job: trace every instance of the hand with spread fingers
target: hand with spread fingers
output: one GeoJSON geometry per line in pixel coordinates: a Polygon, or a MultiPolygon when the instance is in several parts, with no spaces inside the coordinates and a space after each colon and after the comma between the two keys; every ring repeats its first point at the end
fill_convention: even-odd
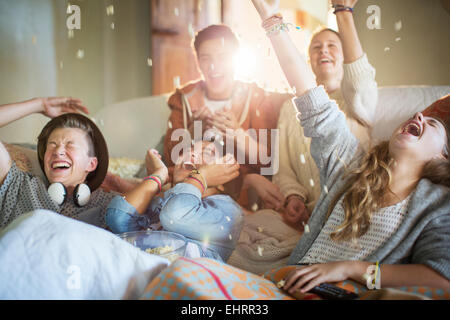
{"type": "Polygon", "coordinates": [[[84,106],[81,100],[77,98],[65,97],[48,97],[44,98],[38,98],[41,104],[42,108],[41,113],[50,118],[53,118],[66,113],[84,113],[88,115],[89,111],[86,106],[84,106]]]}

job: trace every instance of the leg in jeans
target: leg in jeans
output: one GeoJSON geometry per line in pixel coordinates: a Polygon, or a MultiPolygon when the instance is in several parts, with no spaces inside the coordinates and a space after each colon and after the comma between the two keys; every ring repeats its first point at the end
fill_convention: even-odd
{"type": "Polygon", "coordinates": [[[222,195],[216,195],[201,199],[200,190],[189,184],[180,183],[166,193],[164,202],[161,208],[160,215],[160,221],[165,230],[175,232],[181,234],[199,244],[204,251],[211,253],[210,257],[214,258],[217,254],[225,261],[229,258],[237,243],[242,228],[243,220],[242,211],[239,205],[228,196],[222,195]]]}

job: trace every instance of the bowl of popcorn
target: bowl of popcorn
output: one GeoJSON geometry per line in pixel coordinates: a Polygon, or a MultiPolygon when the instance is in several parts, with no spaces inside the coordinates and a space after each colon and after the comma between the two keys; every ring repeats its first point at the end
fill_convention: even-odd
{"type": "Polygon", "coordinates": [[[122,239],[148,253],[158,255],[168,259],[172,262],[178,258],[184,256],[186,251],[187,241],[185,237],[176,233],[165,231],[137,231],[133,232],[128,232],[117,235],[122,239]]]}

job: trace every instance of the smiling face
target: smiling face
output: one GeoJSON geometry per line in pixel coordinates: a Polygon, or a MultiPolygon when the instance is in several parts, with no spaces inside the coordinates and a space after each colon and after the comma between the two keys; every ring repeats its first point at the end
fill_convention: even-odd
{"type": "Polygon", "coordinates": [[[309,48],[309,56],[312,69],[318,81],[331,77],[335,77],[339,80],[341,80],[343,76],[343,51],[341,42],[338,36],[333,31],[325,30],[316,34],[312,39],[309,48]]]}
{"type": "Polygon", "coordinates": [[[205,81],[208,97],[209,99],[221,100],[229,98],[232,92],[234,83],[234,73],[233,60],[235,53],[235,46],[224,38],[213,38],[202,42],[197,51],[197,59],[199,68],[205,81]]]}
{"type": "Polygon", "coordinates": [[[91,156],[93,148],[92,144],[86,133],[82,130],[77,128],[59,128],[52,131],[47,141],[46,150],[44,156],[44,169],[46,176],[50,183],[59,182],[69,188],[74,187],[79,184],[85,182],[87,175],[96,169],[98,162],[97,157],[91,156]]]}
{"type": "Polygon", "coordinates": [[[389,144],[389,152],[394,158],[399,155],[406,155],[417,161],[422,162],[425,164],[431,160],[435,159],[448,157],[447,133],[441,122],[431,117],[425,117],[419,112],[414,115],[413,117],[402,124],[396,129],[391,137],[389,144]]]}

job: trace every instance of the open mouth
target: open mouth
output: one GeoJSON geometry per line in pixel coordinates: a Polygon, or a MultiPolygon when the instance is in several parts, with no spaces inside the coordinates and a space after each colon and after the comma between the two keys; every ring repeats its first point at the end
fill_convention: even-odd
{"type": "Polygon", "coordinates": [[[71,166],[71,164],[65,161],[56,161],[51,163],[51,168],[54,170],[59,171],[63,171],[69,169],[71,166]]]}
{"type": "Polygon", "coordinates": [[[321,64],[333,63],[332,62],[332,60],[327,58],[322,58],[324,59],[320,59],[319,62],[321,64]]]}
{"type": "Polygon", "coordinates": [[[402,134],[409,134],[417,137],[421,137],[420,136],[422,132],[422,128],[420,124],[415,121],[412,121],[408,123],[403,127],[402,134]]]}

